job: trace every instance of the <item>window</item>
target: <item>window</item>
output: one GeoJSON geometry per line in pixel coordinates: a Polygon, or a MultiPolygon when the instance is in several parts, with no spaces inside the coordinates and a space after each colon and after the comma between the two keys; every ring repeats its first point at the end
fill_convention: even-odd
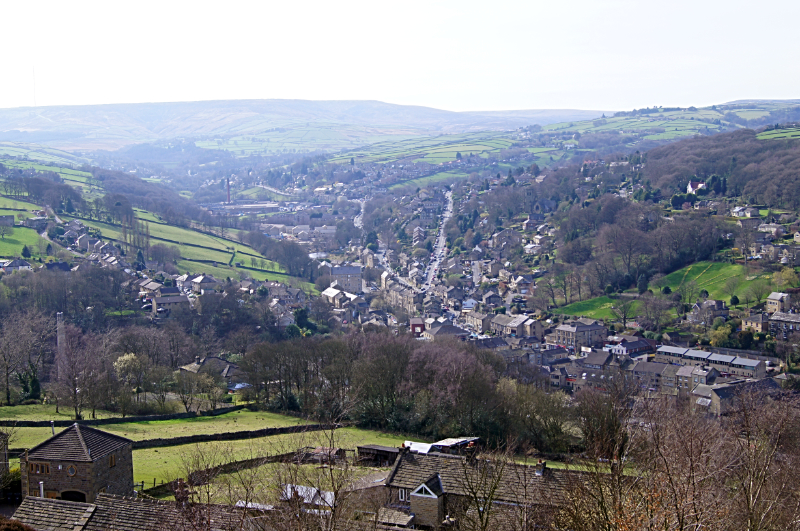
{"type": "Polygon", "coordinates": [[[76,474],[77,470],[75,466],[74,465],[70,465],[67,469],[67,472],[69,476],[73,476],[76,474]]]}
{"type": "Polygon", "coordinates": [[[116,464],[116,456],[113,454],[111,454],[109,460],[109,467],[114,467],[116,464]]]}
{"type": "Polygon", "coordinates": [[[29,470],[31,474],[50,474],[49,464],[47,463],[29,463],[29,470]]]}
{"type": "Polygon", "coordinates": [[[402,501],[410,501],[407,491],[407,489],[401,489],[403,488],[399,489],[399,500],[402,501]]]}

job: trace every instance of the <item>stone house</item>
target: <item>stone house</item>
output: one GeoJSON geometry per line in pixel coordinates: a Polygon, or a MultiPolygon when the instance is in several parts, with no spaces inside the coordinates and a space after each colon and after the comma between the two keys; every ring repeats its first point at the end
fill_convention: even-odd
{"type": "Polygon", "coordinates": [[[195,293],[203,293],[203,291],[212,291],[217,288],[219,283],[213,276],[209,275],[199,275],[191,280],[192,291],[195,293]]]}
{"type": "Polygon", "coordinates": [[[776,312],[787,312],[791,307],[791,297],[788,293],[776,292],[772,292],[767,298],[766,310],[769,314],[773,314],[776,312]]]}
{"type": "Polygon", "coordinates": [[[723,300],[710,300],[699,301],[693,306],[691,311],[687,317],[690,322],[698,323],[705,322],[708,326],[715,319],[718,317],[728,318],[729,312],[723,300]]]}
{"type": "Polygon", "coordinates": [[[386,482],[388,506],[407,515],[413,515],[413,521],[408,524],[420,529],[452,529],[444,524],[445,520],[452,522],[459,520],[469,493],[467,485],[477,484],[487,474],[499,473],[498,477],[492,479],[494,502],[497,508],[493,510],[489,529],[506,529],[505,523],[509,522],[520,509],[524,508],[537,516],[543,525],[553,508],[565,503],[570,486],[576,486],[584,477],[582,473],[548,468],[545,462],[534,465],[511,464],[495,468],[490,461],[434,452],[421,454],[403,447],[386,482]],[[524,483],[524,490],[518,487],[524,483]]]}
{"type": "Polygon", "coordinates": [[[502,304],[502,299],[497,293],[493,291],[489,291],[482,297],[482,301],[484,305],[489,306],[493,305],[496,306],[502,304]]]}
{"type": "Polygon", "coordinates": [[[482,333],[488,331],[490,328],[493,317],[492,315],[488,315],[477,311],[473,311],[465,315],[465,319],[466,323],[473,327],[477,332],[482,333]]]}
{"type": "Polygon", "coordinates": [[[362,293],[362,287],[361,266],[340,266],[331,268],[331,282],[335,281],[346,291],[352,293],[362,293]]]}
{"type": "Polygon", "coordinates": [[[608,335],[608,329],[597,321],[589,319],[580,319],[575,321],[567,322],[557,327],[553,335],[548,337],[550,341],[555,341],[555,345],[561,345],[577,349],[581,347],[588,347],[601,345],[608,335]]]}
{"type": "Polygon", "coordinates": [[[525,335],[524,330],[524,324],[528,319],[528,317],[524,315],[512,315],[498,314],[491,320],[491,330],[495,332],[496,334],[506,336],[518,336],[525,335]]]}
{"type": "Polygon", "coordinates": [[[93,502],[99,493],[105,493],[127,496],[133,496],[133,477],[132,440],[76,423],[24,453],[20,458],[23,496],[40,496],[79,502],[93,502]]]}
{"type": "Polygon", "coordinates": [[[159,315],[165,317],[170,314],[173,309],[180,309],[191,310],[191,304],[189,298],[184,295],[169,295],[167,296],[155,296],[152,300],[152,311],[153,315],[159,315]]]}
{"type": "Polygon", "coordinates": [[[754,332],[767,332],[769,329],[769,314],[757,313],[748,316],[742,319],[742,328],[747,330],[748,329],[754,332]]]}

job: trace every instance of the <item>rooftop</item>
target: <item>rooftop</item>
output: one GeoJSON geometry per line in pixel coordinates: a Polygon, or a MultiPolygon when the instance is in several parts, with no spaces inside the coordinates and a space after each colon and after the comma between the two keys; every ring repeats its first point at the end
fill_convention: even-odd
{"type": "Polygon", "coordinates": [[[29,460],[57,460],[87,462],[93,462],[119,449],[132,444],[131,440],[93,428],[76,423],[29,450],[28,455],[29,460]]]}

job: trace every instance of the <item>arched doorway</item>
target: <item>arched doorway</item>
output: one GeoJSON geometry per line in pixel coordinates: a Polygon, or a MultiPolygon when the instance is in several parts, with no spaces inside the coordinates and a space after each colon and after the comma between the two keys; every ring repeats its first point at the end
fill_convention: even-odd
{"type": "Polygon", "coordinates": [[[86,496],[83,492],[77,491],[63,491],[61,494],[61,499],[64,500],[78,502],[86,502],[86,496]]]}

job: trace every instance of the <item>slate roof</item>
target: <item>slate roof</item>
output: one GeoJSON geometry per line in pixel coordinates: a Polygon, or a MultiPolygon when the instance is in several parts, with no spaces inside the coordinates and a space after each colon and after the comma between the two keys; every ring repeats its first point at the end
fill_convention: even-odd
{"type": "MultiPolygon", "coordinates": [[[[467,461],[465,457],[437,453],[429,454],[418,454],[406,450],[396,461],[394,468],[387,481],[389,487],[414,489],[436,477],[441,484],[441,491],[446,494],[465,495],[464,485],[470,483],[464,479],[466,474],[482,475],[492,468],[492,462],[482,459],[467,461]]],[[[557,504],[564,501],[566,493],[578,483],[583,481],[584,475],[577,472],[546,468],[543,474],[538,474],[533,466],[526,465],[504,464],[494,470],[502,470],[502,475],[494,498],[499,502],[524,503],[520,498],[523,491],[528,497],[527,503],[557,504]],[[528,485],[524,490],[519,487],[524,483],[528,485]]]]}
{"type": "MultiPolygon", "coordinates": [[[[201,515],[190,510],[185,515],[173,502],[99,494],[94,504],[72,502],[27,496],[12,518],[41,531],[134,531],[164,529],[194,529],[201,515]]],[[[232,529],[256,529],[257,527],[248,523],[246,518],[242,519],[242,510],[219,505],[204,505],[200,511],[203,519],[208,518],[201,528],[211,531],[220,531],[232,529]]]]}
{"type": "Polygon", "coordinates": [[[92,504],[75,502],[28,496],[23,499],[22,503],[17,509],[12,518],[21,522],[39,531],[72,531],[76,528],[83,529],[75,524],[84,520],[87,514],[91,515],[96,507],[92,504]]]}
{"type": "Polygon", "coordinates": [[[132,444],[132,440],[76,423],[28,451],[28,459],[33,460],[57,460],[87,462],[93,462],[119,449],[132,444]]]}

